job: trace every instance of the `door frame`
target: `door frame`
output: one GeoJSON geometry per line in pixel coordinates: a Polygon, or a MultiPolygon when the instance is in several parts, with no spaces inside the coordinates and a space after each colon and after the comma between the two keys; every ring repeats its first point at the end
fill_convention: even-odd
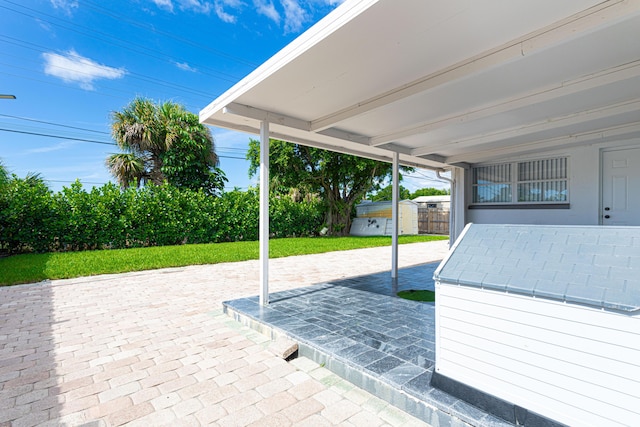
{"type": "Polygon", "coordinates": [[[597,216],[598,214],[598,225],[605,225],[603,221],[604,203],[604,157],[605,153],[611,152],[628,150],[635,149],[640,149],[640,145],[636,144],[623,145],[619,146],[609,147],[599,149],[599,193],[598,195],[599,199],[597,216]]]}

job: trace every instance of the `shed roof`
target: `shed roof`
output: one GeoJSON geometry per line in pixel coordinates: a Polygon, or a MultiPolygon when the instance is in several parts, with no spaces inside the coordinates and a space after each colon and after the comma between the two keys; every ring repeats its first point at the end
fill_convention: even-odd
{"type": "Polygon", "coordinates": [[[202,123],[258,134],[262,121],[270,122],[270,137],[390,162],[395,151],[403,164],[435,168],[459,166],[538,151],[640,136],[640,37],[640,0],[446,0],[346,0],[334,11],[199,112],[202,123]]]}
{"type": "Polygon", "coordinates": [[[429,203],[446,202],[450,202],[450,195],[437,195],[435,196],[419,196],[413,199],[412,200],[417,203],[429,203]]]}
{"type": "Polygon", "coordinates": [[[510,225],[469,224],[434,274],[437,281],[509,292],[627,312],[640,312],[640,227],[564,226],[510,225]]]}

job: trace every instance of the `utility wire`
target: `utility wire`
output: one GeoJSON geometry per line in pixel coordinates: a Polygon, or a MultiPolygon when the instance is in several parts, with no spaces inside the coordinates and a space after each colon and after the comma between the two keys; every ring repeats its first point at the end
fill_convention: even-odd
{"type": "Polygon", "coordinates": [[[35,132],[24,131],[12,129],[0,128],[0,131],[31,135],[35,136],[39,136],[51,138],[62,139],[76,141],[86,142],[98,144],[109,145],[115,146],[118,145],[112,142],[107,142],[89,139],[83,138],[68,137],[64,136],[48,134],[41,133],[35,132]]]}
{"type": "Polygon", "coordinates": [[[113,18],[119,21],[128,23],[138,28],[168,37],[182,43],[196,47],[201,50],[206,50],[217,55],[254,68],[258,66],[259,64],[244,59],[212,48],[210,46],[194,42],[194,41],[152,27],[147,25],[144,25],[137,21],[130,19],[125,15],[117,13],[111,10],[98,5],[96,3],[86,0],[82,1],[84,6],[97,11],[99,13],[113,18]]]}
{"type": "MultiPolygon", "coordinates": [[[[95,133],[106,135],[110,135],[110,133],[108,132],[74,126],[31,118],[17,116],[5,114],[0,114],[0,117],[4,117],[32,122],[45,124],[59,127],[85,131],[95,133]]],[[[215,148],[216,152],[221,151],[228,151],[234,154],[246,154],[247,149],[235,147],[229,147],[216,145],[215,148]]],[[[25,131],[11,130],[5,129],[0,129],[0,130],[20,132],[27,132],[25,131]]],[[[60,138],[64,138],[66,137],[60,136],[55,136],[60,138]]],[[[241,159],[238,157],[229,157],[232,158],[236,158],[241,159]]]]}
{"type": "Polygon", "coordinates": [[[16,116],[5,114],[0,114],[0,116],[5,117],[21,120],[44,124],[60,127],[91,132],[101,134],[111,135],[109,132],[101,131],[90,129],[67,125],[63,124],[40,120],[24,117],[16,116]]]}
{"type": "MultiPolygon", "coordinates": [[[[12,129],[0,128],[0,131],[7,132],[37,136],[59,139],[91,143],[105,145],[117,146],[117,144],[112,142],[107,142],[89,139],[83,138],[68,137],[64,136],[49,134],[34,132],[24,131],[12,129]]],[[[223,155],[219,155],[216,157],[223,158],[243,160],[247,160],[242,157],[238,157],[223,155]]]]}

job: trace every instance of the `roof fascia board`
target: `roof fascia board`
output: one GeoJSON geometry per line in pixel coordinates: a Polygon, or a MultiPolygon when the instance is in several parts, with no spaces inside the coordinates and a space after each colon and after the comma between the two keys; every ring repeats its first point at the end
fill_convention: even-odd
{"type": "Polygon", "coordinates": [[[371,6],[375,4],[380,0],[347,0],[277,53],[203,109],[200,113],[200,121],[204,122],[214,114],[229,104],[236,101],[239,97],[258,85],[280,69],[304,53],[349,22],[371,6]]]}
{"type": "MultiPolygon", "coordinates": [[[[369,151],[363,151],[349,147],[337,146],[317,141],[310,140],[302,138],[297,138],[287,134],[272,130],[270,133],[271,138],[277,139],[293,143],[326,150],[343,154],[352,155],[363,158],[380,161],[387,163],[392,163],[392,154],[390,151],[388,155],[374,154],[369,151]]],[[[438,165],[433,165],[432,162],[426,161],[423,163],[415,161],[420,159],[413,158],[405,158],[404,161],[401,157],[400,164],[404,166],[415,166],[432,170],[442,170],[442,166],[438,165]]]]}
{"type": "MultiPolygon", "coordinates": [[[[565,96],[573,94],[599,86],[610,84],[640,76],[640,60],[632,63],[616,67],[576,79],[547,86],[528,93],[507,99],[459,114],[441,118],[437,120],[406,128],[389,134],[376,136],[371,138],[371,145],[377,146],[408,136],[429,132],[448,125],[473,121],[510,111],[526,106],[549,101],[565,96]]],[[[430,153],[431,147],[421,148],[413,150],[413,154],[418,156],[430,153]]]]}
{"type": "MultiPolygon", "coordinates": [[[[392,150],[388,155],[374,154],[367,150],[363,151],[354,148],[334,145],[302,138],[293,137],[287,134],[272,130],[269,137],[293,143],[312,147],[354,156],[390,163],[392,162],[392,150]]],[[[400,153],[400,165],[405,166],[418,167],[431,170],[442,170],[446,165],[439,160],[445,159],[437,155],[437,160],[429,158],[418,158],[400,153]]]]}
{"type": "Polygon", "coordinates": [[[615,21],[640,13],[640,0],[609,0],[544,28],[485,52],[460,62],[440,71],[423,77],[338,111],[312,121],[311,130],[318,131],[331,127],[340,122],[413,95],[453,81],[461,79],[552,46],[575,37],[579,34],[592,31],[597,27],[609,25],[615,21]]]}
{"type": "Polygon", "coordinates": [[[637,137],[640,133],[640,123],[633,123],[625,125],[613,127],[590,132],[550,139],[534,141],[505,148],[484,148],[479,151],[456,155],[447,157],[447,163],[452,165],[463,162],[472,164],[481,162],[490,161],[515,155],[535,153],[547,150],[559,149],[563,149],[588,143],[592,144],[614,140],[637,137]]]}
{"type": "MultiPolygon", "coordinates": [[[[363,145],[364,151],[351,148],[324,143],[303,138],[297,138],[285,133],[279,132],[272,129],[268,137],[272,138],[326,150],[380,161],[388,163],[392,163],[392,156],[390,152],[388,156],[373,154],[365,149],[369,146],[363,145]]],[[[444,164],[434,164],[434,160],[426,158],[422,159],[401,154],[400,163],[404,166],[419,167],[431,170],[443,170],[444,164]],[[425,160],[423,162],[417,160],[425,160]]],[[[254,126],[247,124],[243,125],[233,124],[223,121],[212,119],[208,119],[207,124],[213,126],[230,129],[250,134],[259,135],[260,129],[258,125],[254,126]]]]}
{"type": "MultiPolygon", "coordinates": [[[[383,162],[388,163],[392,163],[392,153],[390,150],[388,155],[383,155],[373,154],[368,151],[363,151],[347,147],[337,146],[316,141],[308,140],[301,138],[295,138],[290,135],[280,133],[276,131],[271,131],[270,136],[271,137],[293,143],[340,153],[383,162]]],[[[400,154],[400,166],[416,167],[436,171],[443,171],[447,165],[441,162],[426,158],[418,158],[406,155],[400,154]]],[[[438,156],[439,160],[443,158],[438,156]]]]}

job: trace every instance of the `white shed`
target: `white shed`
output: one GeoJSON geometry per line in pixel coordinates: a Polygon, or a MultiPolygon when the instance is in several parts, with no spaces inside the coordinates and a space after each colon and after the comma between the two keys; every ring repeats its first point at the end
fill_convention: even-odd
{"type": "Polygon", "coordinates": [[[542,419],[572,426],[640,426],[640,227],[493,225],[469,224],[436,271],[436,365],[433,384],[518,425],[528,425],[526,419],[542,419]]]}
{"type": "MultiPolygon", "coordinates": [[[[364,201],[356,206],[357,217],[352,222],[350,234],[355,236],[392,235],[392,201],[386,201],[373,202],[369,201],[364,201]]],[[[414,202],[410,200],[403,200],[399,202],[398,217],[399,235],[414,235],[418,234],[418,205],[414,202]]]]}

